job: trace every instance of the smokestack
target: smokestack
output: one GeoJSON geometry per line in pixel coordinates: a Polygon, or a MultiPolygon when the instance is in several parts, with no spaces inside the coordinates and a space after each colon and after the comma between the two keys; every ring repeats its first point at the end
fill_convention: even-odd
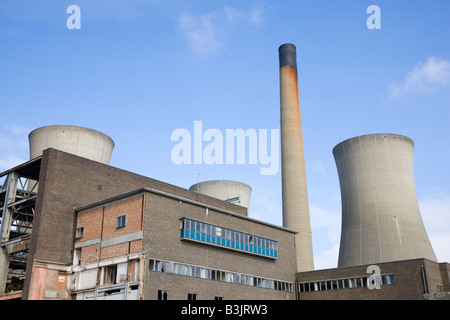
{"type": "Polygon", "coordinates": [[[302,131],[298,86],[296,55],[296,47],[292,44],[284,44],[279,47],[280,79],[281,149],[282,165],[282,190],[283,212],[283,226],[299,232],[295,235],[297,259],[297,272],[307,271],[314,270],[312,243],[306,177],[304,150],[302,131]]]}
{"type": "Polygon", "coordinates": [[[372,134],[356,137],[346,140],[335,146],[333,150],[339,177],[342,202],[342,227],[338,267],[380,263],[393,261],[423,258],[433,261],[437,260],[424,226],[419,208],[414,181],[413,154],[414,143],[409,137],[393,134],[372,134]]]}

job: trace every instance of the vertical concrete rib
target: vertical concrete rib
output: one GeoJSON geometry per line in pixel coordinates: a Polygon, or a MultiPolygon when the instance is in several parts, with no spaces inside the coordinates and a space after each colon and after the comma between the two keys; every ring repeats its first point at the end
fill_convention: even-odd
{"type": "Polygon", "coordinates": [[[298,231],[296,238],[297,270],[300,272],[314,270],[312,243],[306,177],[304,150],[300,109],[298,86],[298,81],[296,55],[296,47],[292,44],[284,44],[279,47],[280,81],[280,114],[282,173],[283,226],[298,231]]]}

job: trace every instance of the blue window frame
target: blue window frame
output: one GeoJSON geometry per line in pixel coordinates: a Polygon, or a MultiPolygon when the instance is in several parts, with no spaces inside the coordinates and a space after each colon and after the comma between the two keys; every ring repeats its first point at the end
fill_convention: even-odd
{"type": "Polygon", "coordinates": [[[185,218],[181,218],[180,233],[180,239],[189,239],[207,244],[211,244],[223,247],[273,258],[278,258],[278,241],[265,238],[231,229],[225,228],[195,220],[185,218]]]}
{"type": "Polygon", "coordinates": [[[122,215],[117,217],[117,228],[120,228],[125,227],[126,223],[126,215],[122,215]]]}

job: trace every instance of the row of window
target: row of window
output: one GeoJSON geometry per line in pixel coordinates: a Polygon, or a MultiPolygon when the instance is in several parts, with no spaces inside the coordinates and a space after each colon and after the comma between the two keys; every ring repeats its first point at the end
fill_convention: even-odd
{"type": "MultiPolygon", "coordinates": [[[[166,290],[158,290],[158,300],[168,300],[168,291],[166,290]]],[[[188,293],[187,300],[197,300],[197,294],[193,293],[188,293]]],[[[214,300],[223,300],[223,297],[217,296],[215,296],[214,300]]]]}
{"type": "MultiPolygon", "coordinates": [[[[302,292],[323,291],[330,290],[346,289],[353,288],[362,288],[368,286],[368,277],[358,277],[354,278],[349,278],[332,280],[311,282],[299,283],[299,291],[302,292]]],[[[381,275],[381,281],[380,285],[391,285],[395,284],[393,274],[389,274],[387,275],[381,275]]]]}
{"type": "Polygon", "coordinates": [[[190,265],[166,261],[150,259],[150,271],[163,272],[173,274],[182,275],[199,278],[238,284],[270,289],[281,291],[291,292],[293,291],[293,287],[292,283],[279,280],[270,279],[238,273],[225,271],[190,265]]]}
{"type": "Polygon", "coordinates": [[[181,218],[180,235],[181,239],[190,239],[238,250],[274,258],[278,258],[278,243],[277,241],[238,231],[186,218],[181,218]]]}

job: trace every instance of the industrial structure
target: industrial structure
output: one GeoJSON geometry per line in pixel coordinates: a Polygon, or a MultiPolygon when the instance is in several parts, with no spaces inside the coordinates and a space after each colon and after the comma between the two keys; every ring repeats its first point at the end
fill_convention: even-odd
{"type": "Polygon", "coordinates": [[[385,133],[364,135],[345,140],[333,148],[340,184],[342,212],[340,249],[337,268],[297,273],[296,278],[298,285],[298,298],[304,300],[327,299],[406,299],[410,300],[425,299],[450,299],[450,263],[438,263],[423,223],[417,199],[414,180],[413,155],[414,142],[409,138],[401,135],[385,133]]]}
{"type": "Polygon", "coordinates": [[[280,85],[280,123],[281,139],[282,203],[283,226],[298,231],[296,238],[296,245],[297,267],[297,271],[309,271],[314,269],[314,264],[307,188],[304,150],[299,98],[296,53],[296,47],[292,44],[285,44],[279,47],[280,85]]]}
{"type": "Polygon", "coordinates": [[[119,169],[105,164],[55,149],[49,148],[40,156],[0,174],[7,179],[1,191],[2,196],[2,223],[3,237],[0,246],[2,292],[13,291],[3,297],[18,297],[29,300],[54,299],[295,299],[295,278],[294,231],[250,218],[245,207],[119,169]],[[28,178],[39,182],[38,192],[28,192],[22,186],[28,178]],[[22,222],[24,218],[32,227],[25,230],[22,222]],[[14,292],[16,287],[22,290],[14,292]]]}
{"type": "Polygon", "coordinates": [[[250,205],[251,192],[252,190],[250,186],[244,183],[236,181],[224,180],[214,180],[212,181],[206,181],[200,182],[191,186],[189,190],[204,194],[209,196],[223,200],[227,202],[234,203],[245,207],[248,209],[250,205]]]}
{"type": "Polygon", "coordinates": [[[249,299],[253,300],[336,299],[435,299],[450,298],[450,264],[437,260],[423,225],[415,191],[413,169],[413,142],[408,137],[392,134],[375,134],[353,138],[338,144],[333,150],[339,176],[342,200],[342,231],[338,268],[314,271],[312,243],[298,87],[296,49],[291,43],[279,47],[283,226],[277,226],[249,217],[251,187],[243,182],[220,180],[199,182],[186,189],[108,165],[115,144],[109,136],[94,130],[71,126],[49,126],[36,129],[29,134],[30,160],[0,174],[4,182],[0,189],[0,299],[47,300],[142,300],[249,299]]]}
{"type": "Polygon", "coordinates": [[[298,292],[297,299],[302,300],[442,300],[450,300],[450,263],[439,263],[422,258],[372,264],[369,264],[318,270],[296,274],[296,280],[298,292]]]}
{"type": "Polygon", "coordinates": [[[409,137],[393,134],[372,134],[352,138],[338,144],[333,150],[339,177],[342,202],[342,228],[338,267],[370,264],[420,258],[424,258],[437,262],[436,257],[425,229],[420,212],[415,189],[413,161],[413,151],[414,143],[409,137]]]}
{"type": "Polygon", "coordinates": [[[29,137],[30,159],[34,159],[42,154],[45,149],[52,148],[83,157],[88,159],[106,164],[109,164],[115,143],[110,137],[98,131],[83,127],[64,125],[52,125],[38,128],[30,132],[29,137]]]}

